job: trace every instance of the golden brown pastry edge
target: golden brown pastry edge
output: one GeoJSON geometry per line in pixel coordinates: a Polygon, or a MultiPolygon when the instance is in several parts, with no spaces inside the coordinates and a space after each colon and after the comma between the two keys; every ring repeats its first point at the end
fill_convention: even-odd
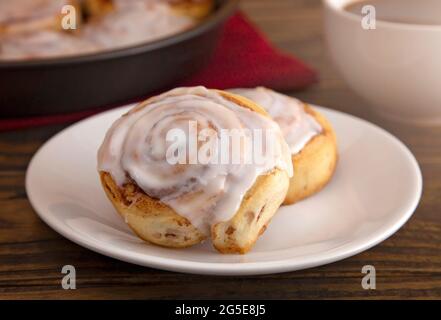
{"type": "Polygon", "coordinates": [[[305,105],[306,112],[313,116],[322,128],[322,132],[311,139],[299,153],[292,156],[294,171],[294,175],[290,180],[290,184],[286,198],[283,204],[286,205],[292,204],[304,199],[318,192],[326,186],[331,179],[335,171],[338,160],[337,141],[336,136],[331,124],[325,117],[308,105],[305,105]]]}

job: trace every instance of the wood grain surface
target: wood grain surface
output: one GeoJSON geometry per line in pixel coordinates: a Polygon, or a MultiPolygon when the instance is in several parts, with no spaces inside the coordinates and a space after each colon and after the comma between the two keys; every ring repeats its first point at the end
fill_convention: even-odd
{"type": "Polygon", "coordinates": [[[47,139],[64,127],[56,126],[0,134],[0,299],[35,299],[42,298],[63,299],[198,298],[242,298],[257,299],[360,298],[387,299],[409,298],[428,299],[441,298],[441,127],[421,128],[388,122],[371,113],[367,105],[350,91],[335,71],[327,55],[323,42],[321,4],[319,0],[244,0],[240,6],[277,46],[296,55],[317,69],[320,74],[320,83],[307,90],[293,94],[306,101],[326,106],[362,117],[385,128],[401,139],[417,157],[424,176],[424,190],[421,202],[414,215],[406,225],[392,237],[370,250],[339,262],[307,270],[274,275],[242,277],[217,277],[180,274],[136,266],[105,257],[83,248],[63,238],[43,223],[35,214],[26,196],[24,181],[26,168],[33,154],[47,139]],[[61,290],[61,267],[67,264],[75,265],[77,272],[77,290],[61,290]],[[377,289],[368,291],[361,289],[361,267],[368,264],[375,265],[377,273],[377,289]]]}

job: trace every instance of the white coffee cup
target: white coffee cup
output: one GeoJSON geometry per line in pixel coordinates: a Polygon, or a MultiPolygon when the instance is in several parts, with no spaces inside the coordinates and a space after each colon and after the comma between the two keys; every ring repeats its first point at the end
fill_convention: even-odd
{"type": "Polygon", "coordinates": [[[324,6],[324,25],[327,44],[332,58],[341,75],[352,89],[370,103],[375,111],[386,117],[401,121],[422,124],[441,124],[441,25],[433,25],[401,23],[376,20],[376,29],[365,30],[362,25],[362,16],[347,11],[343,8],[355,0],[323,0],[324,6]]]}

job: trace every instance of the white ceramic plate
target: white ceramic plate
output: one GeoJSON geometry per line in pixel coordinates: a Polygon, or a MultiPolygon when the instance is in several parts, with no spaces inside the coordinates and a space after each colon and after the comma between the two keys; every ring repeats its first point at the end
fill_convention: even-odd
{"type": "Polygon", "coordinates": [[[317,107],[334,125],[338,138],[340,158],[335,175],[329,185],[320,193],[295,205],[282,207],[275,216],[266,232],[258,241],[252,251],[245,255],[223,255],[216,252],[209,242],[186,249],[166,249],[143,242],[133,234],[111,205],[101,188],[96,170],[96,152],[110,124],[125,111],[127,107],[103,113],[82,121],[64,130],[51,139],[36,153],[29,166],[26,179],[28,197],[39,216],[50,226],[65,237],[85,247],[105,255],[136,264],[162,269],[190,273],[225,275],[241,275],[264,274],[297,270],[330,263],[356,254],[377,244],[396,232],[411,216],[420,199],[422,187],[421,172],[415,159],[408,149],[397,139],[379,127],[352,116],[323,108],[317,107]]]}

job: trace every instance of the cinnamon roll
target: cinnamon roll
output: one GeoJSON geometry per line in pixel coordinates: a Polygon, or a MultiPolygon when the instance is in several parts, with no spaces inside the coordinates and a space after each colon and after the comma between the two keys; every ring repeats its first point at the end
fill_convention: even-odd
{"type": "Polygon", "coordinates": [[[284,95],[263,87],[251,89],[232,89],[231,92],[238,94],[250,99],[264,108],[279,125],[288,144],[291,150],[294,169],[294,175],[290,180],[290,186],[284,204],[291,204],[301,200],[321,190],[330,180],[335,170],[338,157],[335,132],[327,119],[313,108],[297,99],[284,95]]]}
{"type": "Polygon", "coordinates": [[[260,234],[264,232],[270,220],[284,200],[292,173],[292,163],[289,148],[279,127],[264,110],[248,99],[227,92],[199,87],[175,89],[142,102],[115,122],[109,130],[98,152],[98,169],[103,187],[109,199],[120,214],[139,237],[155,244],[167,247],[189,247],[211,237],[215,249],[223,253],[245,253],[250,250],[260,234]]]}

